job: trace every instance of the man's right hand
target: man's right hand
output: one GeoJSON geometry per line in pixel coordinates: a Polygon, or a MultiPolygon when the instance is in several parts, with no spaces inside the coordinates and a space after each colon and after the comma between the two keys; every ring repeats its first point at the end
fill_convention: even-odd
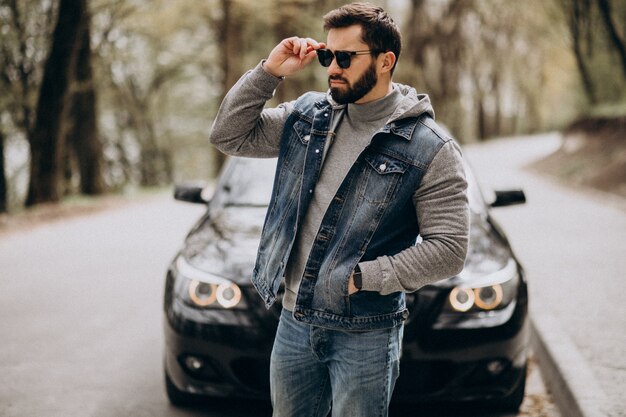
{"type": "Polygon", "coordinates": [[[311,38],[306,38],[292,37],[283,40],[271,51],[266,61],[264,62],[263,67],[267,72],[277,77],[281,77],[288,76],[302,69],[315,59],[316,54],[315,50],[326,47],[324,43],[320,43],[311,38]]]}

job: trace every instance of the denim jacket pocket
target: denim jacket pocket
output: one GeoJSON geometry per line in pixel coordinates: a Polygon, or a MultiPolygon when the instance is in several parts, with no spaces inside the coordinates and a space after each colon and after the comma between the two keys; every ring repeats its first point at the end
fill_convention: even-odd
{"type": "Polygon", "coordinates": [[[312,126],[311,122],[306,119],[301,118],[294,123],[293,130],[302,144],[306,146],[309,143],[312,126]]]}
{"type": "Polygon", "coordinates": [[[300,175],[302,172],[304,167],[303,162],[305,153],[311,137],[311,123],[304,119],[299,119],[294,124],[291,132],[289,136],[289,142],[284,159],[284,164],[291,172],[300,175]]]}
{"type": "Polygon", "coordinates": [[[362,189],[363,196],[365,200],[373,204],[386,204],[392,199],[398,184],[401,180],[402,176],[409,167],[408,163],[394,158],[382,153],[371,153],[365,155],[365,170],[364,181],[366,181],[362,189]]]}

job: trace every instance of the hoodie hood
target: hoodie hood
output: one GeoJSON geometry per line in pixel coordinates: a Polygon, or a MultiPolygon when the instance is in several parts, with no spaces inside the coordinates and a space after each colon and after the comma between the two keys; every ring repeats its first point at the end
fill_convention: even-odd
{"type": "MultiPolygon", "coordinates": [[[[408,118],[416,118],[426,113],[434,119],[436,117],[428,95],[426,94],[419,94],[413,87],[398,83],[393,83],[393,88],[401,94],[402,98],[400,103],[387,121],[387,124],[400,120],[408,118]]],[[[347,104],[339,104],[334,101],[332,97],[329,89],[326,94],[326,98],[331,105],[334,111],[345,108],[347,104]]]]}
{"type": "Polygon", "coordinates": [[[434,119],[436,117],[428,95],[426,94],[420,94],[412,87],[397,83],[393,83],[393,88],[398,90],[403,97],[400,104],[396,109],[389,119],[388,123],[407,118],[413,118],[421,116],[425,113],[434,119]]]}

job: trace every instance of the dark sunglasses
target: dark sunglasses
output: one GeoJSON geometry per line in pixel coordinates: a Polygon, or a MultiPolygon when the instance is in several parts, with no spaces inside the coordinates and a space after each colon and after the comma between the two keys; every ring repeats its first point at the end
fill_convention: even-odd
{"type": "Polygon", "coordinates": [[[336,58],[338,66],[343,69],[349,68],[351,61],[351,57],[355,55],[363,55],[368,54],[379,53],[379,51],[375,50],[346,51],[340,50],[334,52],[328,49],[320,49],[316,50],[319,61],[322,66],[326,67],[330,66],[334,58],[336,58]]]}

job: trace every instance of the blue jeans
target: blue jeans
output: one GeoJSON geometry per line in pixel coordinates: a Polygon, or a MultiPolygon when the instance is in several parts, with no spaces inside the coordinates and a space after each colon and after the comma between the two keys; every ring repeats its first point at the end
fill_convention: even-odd
{"type": "Polygon", "coordinates": [[[390,399],[399,371],[399,362],[403,329],[402,325],[387,329],[359,332],[351,332],[327,329],[297,322],[289,311],[283,309],[272,351],[270,369],[271,396],[274,417],[326,417],[332,407],[332,415],[339,417],[387,417],[390,399]]]}

